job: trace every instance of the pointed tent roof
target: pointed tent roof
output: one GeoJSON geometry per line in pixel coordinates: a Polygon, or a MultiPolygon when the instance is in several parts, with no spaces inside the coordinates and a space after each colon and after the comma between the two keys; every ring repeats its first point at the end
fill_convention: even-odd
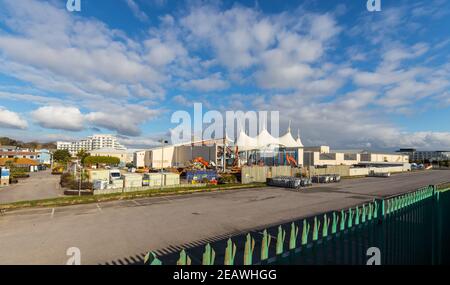
{"type": "Polygon", "coordinates": [[[249,137],[242,129],[241,130],[236,141],[236,146],[238,146],[239,150],[243,150],[242,151],[255,149],[258,147],[257,140],[254,138],[249,137]]]}
{"type": "Polygon", "coordinates": [[[263,129],[257,137],[256,139],[258,148],[266,147],[270,145],[280,144],[278,139],[273,137],[266,129],[263,129]]]}
{"type": "Polygon", "coordinates": [[[296,141],[299,146],[302,147],[304,146],[301,140],[300,135],[300,131],[298,128],[298,133],[297,140],[296,141]]]}
{"type": "Polygon", "coordinates": [[[299,147],[302,146],[298,144],[298,143],[293,137],[291,133],[290,128],[289,128],[287,133],[279,139],[280,146],[281,145],[282,145],[286,147],[299,147]]]}
{"type": "Polygon", "coordinates": [[[282,145],[286,147],[301,147],[303,146],[300,140],[300,144],[299,141],[294,139],[291,133],[291,121],[289,121],[289,126],[286,134],[280,138],[280,145],[282,145]]]}
{"type": "Polygon", "coordinates": [[[290,147],[294,148],[299,147],[303,147],[301,140],[299,135],[296,141],[292,136],[290,126],[288,132],[283,136],[279,138],[274,137],[264,128],[256,138],[251,137],[246,134],[242,129],[236,141],[236,145],[238,146],[240,150],[252,150],[265,148],[270,146],[279,145],[286,147],[290,147]]]}

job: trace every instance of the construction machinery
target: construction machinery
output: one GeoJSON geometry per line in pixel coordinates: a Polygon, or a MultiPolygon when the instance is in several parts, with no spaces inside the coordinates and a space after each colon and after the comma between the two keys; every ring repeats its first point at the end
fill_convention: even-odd
{"type": "Polygon", "coordinates": [[[206,161],[203,157],[198,157],[193,160],[195,162],[193,163],[198,163],[202,164],[205,168],[208,168],[210,164],[210,163],[206,161]]]}
{"type": "Polygon", "coordinates": [[[294,157],[289,155],[290,154],[286,154],[286,161],[292,166],[296,167],[298,166],[297,162],[294,157]]]}

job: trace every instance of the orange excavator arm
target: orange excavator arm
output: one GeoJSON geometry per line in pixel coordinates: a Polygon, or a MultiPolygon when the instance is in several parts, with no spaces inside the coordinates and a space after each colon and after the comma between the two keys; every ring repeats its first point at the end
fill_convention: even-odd
{"type": "Polygon", "coordinates": [[[286,159],[289,163],[294,165],[296,168],[298,165],[296,161],[293,156],[291,156],[288,154],[286,154],[286,159]]]}
{"type": "Polygon", "coordinates": [[[201,157],[198,157],[194,159],[194,162],[200,163],[206,167],[210,166],[209,165],[209,163],[201,157]]]}

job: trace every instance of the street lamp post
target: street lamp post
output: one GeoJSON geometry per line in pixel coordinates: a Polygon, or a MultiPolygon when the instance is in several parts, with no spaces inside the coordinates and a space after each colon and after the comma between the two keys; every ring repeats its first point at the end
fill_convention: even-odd
{"type": "Polygon", "coordinates": [[[78,196],[81,196],[81,192],[82,180],[82,169],[83,169],[81,164],[81,160],[80,162],[80,169],[79,184],[79,189],[78,196]]]}
{"type": "Polygon", "coordinates": [[[162,151],[161,168],[160,172],[161,174],[161,181],[160,190],[162,190],[163,186],[163,175],[164,153],[164,147],[165,143],[167,143],[169,142],[163,139],[161,139],[162,147],[162,151]]]}

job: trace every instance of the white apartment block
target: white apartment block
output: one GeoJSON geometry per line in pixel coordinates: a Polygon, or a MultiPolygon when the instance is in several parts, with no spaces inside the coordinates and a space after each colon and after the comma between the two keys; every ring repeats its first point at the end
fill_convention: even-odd
{"type": "Polygon", "coordinates": [[[67,142],[57,141],[57,150],[63,150],[67,149],[74,157],[79,151],[83,150],[87,152],[89,151],[106,148],[114,149],[119,150],[126,150],[125,146],[122,145],[118,142],[116,137],[112,135],[96,134],[97,135],[90,136],[85,139],[78,141],[71,142],[67,142]]]}

